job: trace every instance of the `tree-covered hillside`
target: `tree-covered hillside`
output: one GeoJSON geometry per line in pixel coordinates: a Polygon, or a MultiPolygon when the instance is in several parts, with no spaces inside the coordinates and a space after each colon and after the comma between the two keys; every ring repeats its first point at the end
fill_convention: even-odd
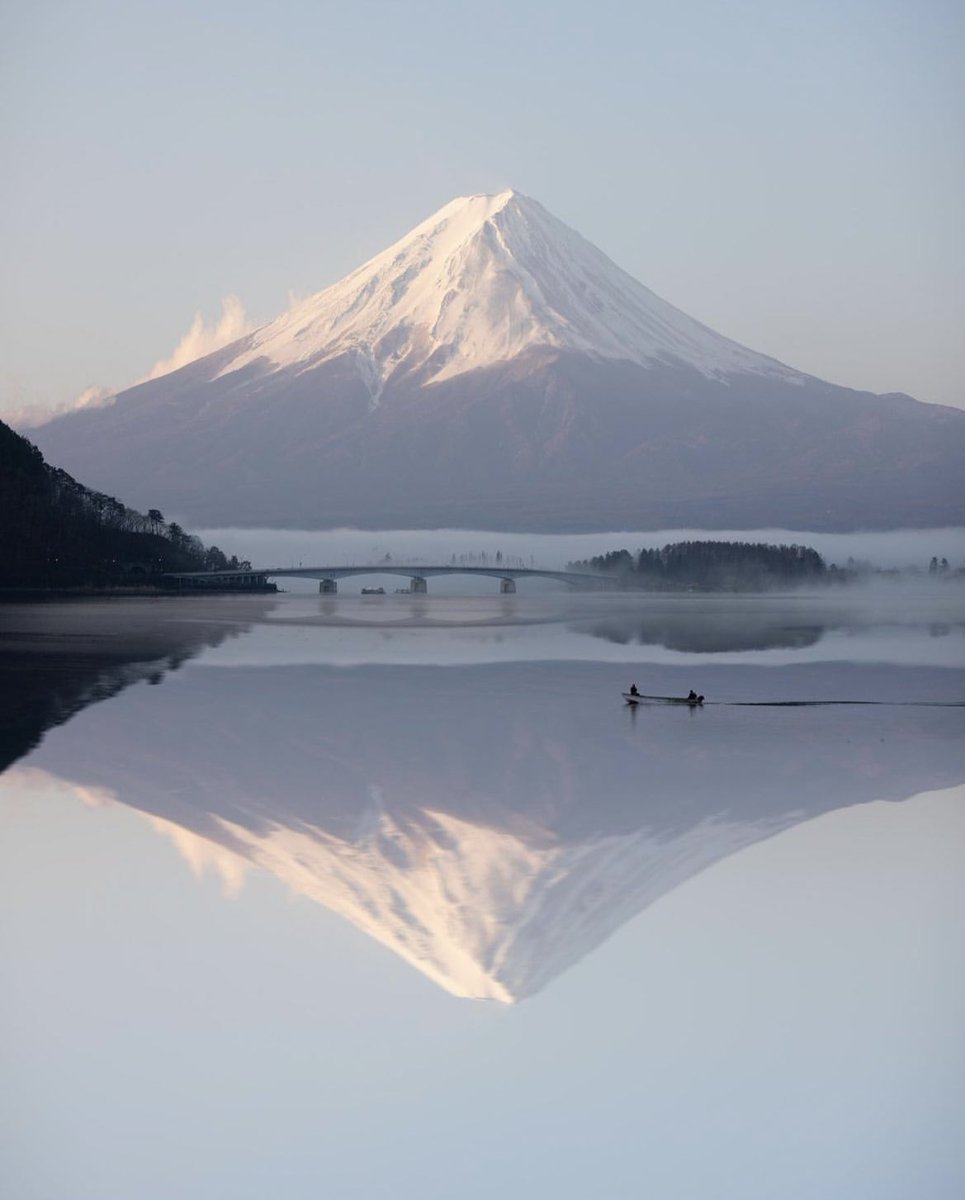
{"type": "Polygon", "coordinates": [[[146,515],[129,508],[113,497],[86,488],[65,472],[47,464],[38,448],[0,420],[0,588],[114,587],[150,583],[168,571],[236,568],[245,565],[229,559],[216,547],[207,548],[175,523],[166,523],[160,511],[152,510],[146,515]]]}

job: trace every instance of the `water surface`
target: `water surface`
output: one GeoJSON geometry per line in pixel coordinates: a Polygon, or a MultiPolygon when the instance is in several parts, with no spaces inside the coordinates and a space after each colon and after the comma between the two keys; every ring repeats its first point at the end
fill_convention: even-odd
{"type": "Polygon", "coordinates": [[[34,1197],[391,1196],[953,1197],[965,1184],[961,1123],[965,806],[965,622],[955,589],[915,596],[633,597],[604,596],[248,597],[4,607],[0,612],[2,944],[10,982],[0,1002],[6,1068],[0,1090],[8,1194],[34,1197]],[[657,695],[706,694],[704,709],[622,704],[629,682],[657,695]]]}

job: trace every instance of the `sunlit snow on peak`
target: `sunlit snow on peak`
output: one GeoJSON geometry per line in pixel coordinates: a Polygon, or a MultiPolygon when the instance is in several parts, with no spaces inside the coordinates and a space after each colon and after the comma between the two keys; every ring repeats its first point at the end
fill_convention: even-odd
{"type": "Polygon", "coordinates": [[[535,201],[510,188],[496,194],[456,198],[337,284],[299,303],[239,346],[239,354],[222,368],[222,375],[251,364],[307,369],[342,355],[352,356],[375,404],[390,377],[418,371],[420,382],[436,382],[514,359],[530,350],[562,351],[641,364],[685,364],[712,378],[747,372],[796,379],[798,374],[711,331],[656,296],[535,201]]]}

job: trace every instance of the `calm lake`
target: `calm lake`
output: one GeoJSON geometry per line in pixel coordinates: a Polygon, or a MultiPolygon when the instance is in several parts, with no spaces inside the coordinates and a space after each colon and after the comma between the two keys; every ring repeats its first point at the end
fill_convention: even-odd
{"type": "Polygon", "coordinates": [[[362,596],[346,582],[339,593],[0,605],[0,934],[5,980],[0,996],[0,1191],[19,1200],[168,1200],[172,1197],[669,1198],[676,1200],[956,1200],[965,1193],[965,1036],[965,592],[955,584],[760,596],[578,594],[556,589],[480,595],[362,596]],[[629,684],[652,696],[706,695],[704,708],[623,703],[629,684]]]}

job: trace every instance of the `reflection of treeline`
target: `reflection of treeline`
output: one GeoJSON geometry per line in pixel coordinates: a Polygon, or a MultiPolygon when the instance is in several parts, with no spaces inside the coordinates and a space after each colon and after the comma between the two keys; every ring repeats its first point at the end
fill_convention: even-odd
{"type": "Polygon", "coordinates": [[[757,614],[687,614],[680,620],[667,615],[649,618],[617,618],[589,623],[576,623],[571,626],[576,631],[620,645],[659,645],[672,650],[689,653],[713,653],[773,649],[801,649],[815,645],[824,634],[824,626],[819,624],[768,623],[757,614]]]}
{"type": "Polygon", "coordinates": [[[236,558],[228,559],[216,546],[208,548],[174,522],[166,523],[158,509],[142,515],[114,498],[84,487],[65,472],[47,464],[37,447],[0,421],[0,588],[43,588],[127,585],[148,582],[166,572],[241,567],[236,558]]]}
{"type": "Polygon", "coordinates": [[[567,569],[599,571],[617,576],[629,586],[663,589],[673,589],[691,587],[712,590],[761,590],[774,587],[823,581],[828,578],[828,569],[822,557],[813,549],[807,546],[715,541],[686,541],[667,545],[660,549],[642,549],[635,555],[624,549],[569,564],[567,569]]]}

